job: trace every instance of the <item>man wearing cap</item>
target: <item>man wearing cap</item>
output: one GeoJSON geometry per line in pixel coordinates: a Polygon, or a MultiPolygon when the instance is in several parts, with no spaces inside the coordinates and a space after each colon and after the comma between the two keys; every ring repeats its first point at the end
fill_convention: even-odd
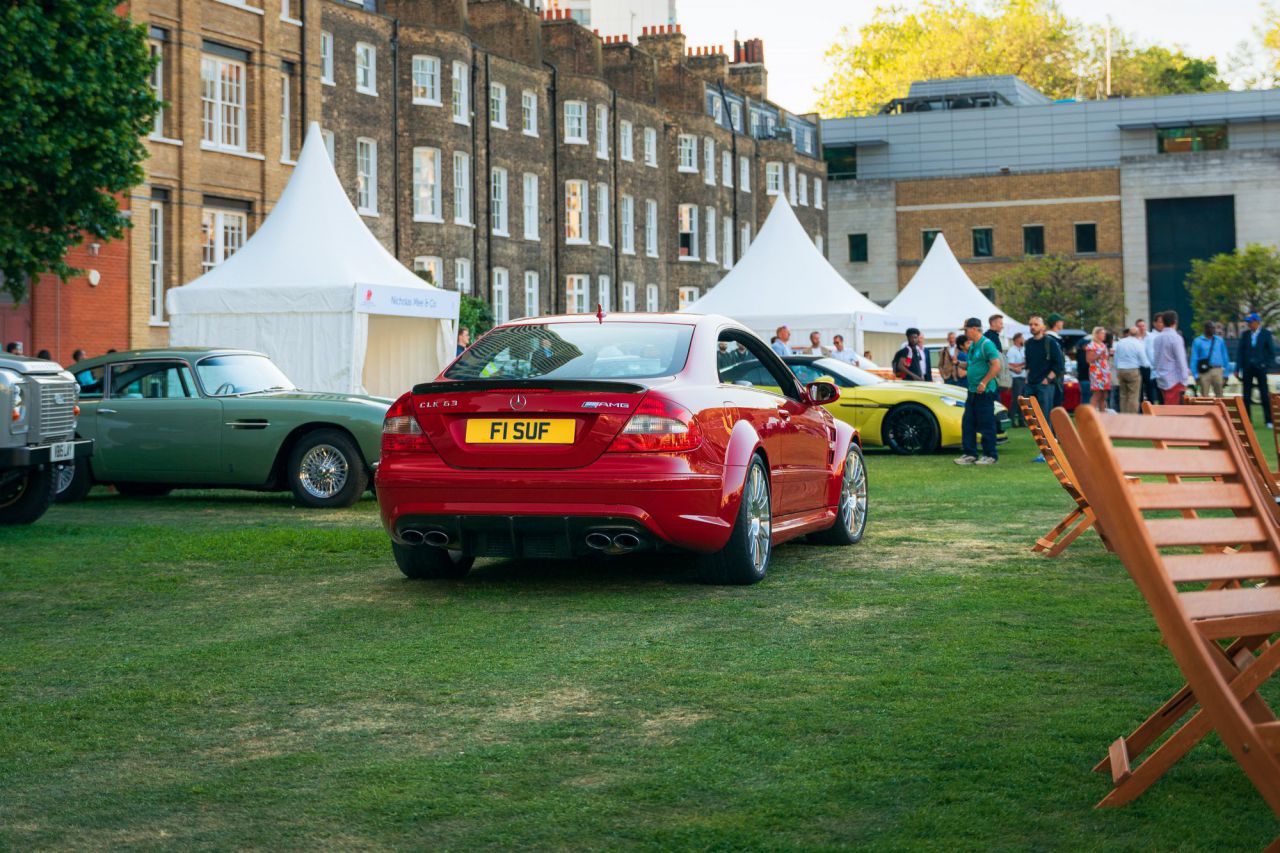
{"type": "Polygon", "coordinates": [[[785,324],[776,329],[776,337],[771,344],[772,349],[780,356],[784,357],[793,355],[793,351],[789,345],[790,333],[789,329],[785,324]]]}
{"type": "Polygon", "coordinates": [[[970,342],[967,366],[968,393],[962,419],[962,456],[954,460],[957,465],[991,465],[997,463],[997,428],[994,408],[998,393],[996,378],[1000,372],[1003,360],[999,351],[989,338],[983,335],[981,321],[977,318],[970,318],[965,321],[964,333],[970,342]],[[982,435],[982,456],[977,455],[978,433],[982,435]]]}
{"type": "Polygon", "coordinates": [[[1236,375],[1242,382],[1246,408],[1251,418],[1252,398],[1252,388],[1255,383],[1258,387],[1267,427],[1272,428],[1272,415],[1269,396],[1268,373],[1275,360],[1275,346],[1271,331],[1262,327],[1260,314],[1253,312],[1244,317],[1249,329],[1240,336],[1237,356],[1236,375]]]}

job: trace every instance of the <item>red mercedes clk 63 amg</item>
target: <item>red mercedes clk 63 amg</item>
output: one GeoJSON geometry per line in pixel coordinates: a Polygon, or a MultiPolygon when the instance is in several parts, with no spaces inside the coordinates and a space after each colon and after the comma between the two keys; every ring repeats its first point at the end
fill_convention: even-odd
{"type": "Polygon", "coordinates": [[[773,546],[802,535],[826,544],[851,546],[862,539],[867,519],[867,475],[858,435],[821,406],[840,395],[835,385],[821,380],[804,387],[775,354],[748,329],[720,315],[602,314],[523,319],[493,328],[433,380],[398,398],[386,416],[376,484],[381,513],[399,567],[409,578],[456,578],[465,575],[476,557],[555,558],[671,550],[698,553],[702,578],[711,583],[750,584],[764,578],[773,546]],[[783,394],[724,378],[743,361],[759,361],[783,394]]]}

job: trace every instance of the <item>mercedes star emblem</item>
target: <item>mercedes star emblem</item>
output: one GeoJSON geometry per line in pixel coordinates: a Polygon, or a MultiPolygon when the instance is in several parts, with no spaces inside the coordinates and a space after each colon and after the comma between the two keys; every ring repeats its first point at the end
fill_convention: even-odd
{"type": "Polygon", "coordinates": [[[517,394],[511,397],[509,402],[510,406],[513,410],[523,410],[527,404],[527,400],[523,394],[517,394]]]}

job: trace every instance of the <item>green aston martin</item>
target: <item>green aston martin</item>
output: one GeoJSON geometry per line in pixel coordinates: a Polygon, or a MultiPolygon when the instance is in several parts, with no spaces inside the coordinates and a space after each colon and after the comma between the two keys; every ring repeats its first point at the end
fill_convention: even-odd
{"type": "Polygon", "coordinates": [[[111,484],[123,495],[159,496],[179,487],[292,490],[299,503],[311,507],[346,507],[356,502],[368,487],[380,453],[381,428],[390,400],[365,396],[299,391],[267,356],[243,349],[174,348],[119,352],[79,362],[72,367],[80,387],[79,437],[95,439],[95,455],[57,470],[57,501],[81,500],[94,483],[111,484]]]}

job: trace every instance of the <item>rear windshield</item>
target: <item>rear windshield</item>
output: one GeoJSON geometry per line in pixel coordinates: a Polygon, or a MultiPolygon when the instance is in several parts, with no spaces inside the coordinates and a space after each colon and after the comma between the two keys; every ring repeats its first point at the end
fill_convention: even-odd
{"type": "Polygon", "coordinates": [[[624,323],[553,323],[504,327],[491,331],[460,356],[444,373],[445,378],[460,380],[548,378],[557,379],[631,379],[669,376],[681,371],[687,358],[693,329],[689,324],[624,323]]]}

